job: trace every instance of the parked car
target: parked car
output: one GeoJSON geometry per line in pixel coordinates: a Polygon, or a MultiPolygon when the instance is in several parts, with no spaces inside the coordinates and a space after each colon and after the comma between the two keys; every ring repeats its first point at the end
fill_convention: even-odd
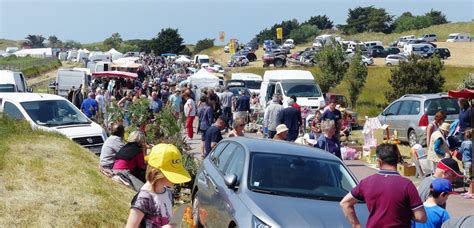
{"type": "MultiPolygon", "coordinates": [[[[264,139],[254,139],[242,137],[235,137],[222,140],[204,160],[201,167],[197,173],[192,192],[192,206],[194,225],[202,225],[206,227],[312,227],[316,226],[325,227],[351,227],[344,215],[339,205],[339,201],[357,184],[357,180],[342,161],[332,154],[319,149],[287,142],[264,139]]],[[[361,224],[366,224],[368,216],[368,211],[365,204],[356,204],[355,209],[361,224]]]]}
{"type": "Polygon", "coordinates": [[[409,44],[405,45],[404,50],[404,54],[408,55],[406,56],[413,55],[417,55],[423,57],[427,57],[431,56],[434,52],[435,48],[432,45],[424,43],[420,43],[422,44],[409,44]]]}
{"type": "Polygon", "coordinates": [[[445,59],[449,58],[451,55],[449,49],[445,48],[435,48],[433,54],[435,54],[439,55],[440,58],[445,59]]]}
{"type": "Polygon", "coordinates": [[[251,62],[255,61],[257,60],[257,56],[255,55],[254,51],[249,51],[251,50],[245,48],[240,50],[235,53],[236,56],[244,56],[251,62]]]}
{"type": "Polygon", "coordinates": [[[364,42],[364,46],[368,49],[373,49],[374,47],[378,47],[379,49],[381,46],[383,50],[383,43],[380,41],[366,41],[368,42],[364,42]]]}
{"type": "Polygon", "coordinates": [[[262,56],[263,63],[263,67],[267,67],[273,64],[276,67],[284,67],[286,64],[286,59],[287,57],[285,53],[278,52],[275,52],[271,53],[267,53],[262,56]]]}
{"type": "Polygon", "coordinates": [[[437,40],[437,35],[435,34],[426,34],[422,35],[419,39],[426,40],[424,41],[431,42],[436,42],[437,40]]]}
{"type": "Polygon", "coordinates": [[[248,66],[250,61],[246,58],[246,56],[233,55],[229,61],[228,62],[228,67],[235,67],[248,66]]]}
{"type": "Polygon", "coordinates": [[[385,58],[386,57],[389,55],[394,54],[398,54],[400,53],[400,49],[396,47],[387,47],[389,48],[385,48],[382,50],[378,49],[374,49],[369,52],[369,56],[374,58],[381,57],[385,58]]]}
{"type": "Polygon", "coordinates": [[[469,33],[452,33],[454,34],[449,34],[448,39],[447,38],[446,42],[471,42],[471,38],[469,33]]]}
{"type": "Polygon", "coordinates": [[[225,53],[229,53],[230,51],[230,47],[227,45],[224,46],[224,51],[225,53]]]}
{"type": "Polygon", "coordinates": [[[98,155],[104,142],[107,138],[107,134],[102,127],[89,119],[76,107],[70,102],[64,98],[56,95],[32,93],[24,93],[20,96],[16,93],[0,93],[0,114],[2,114],[16,120],[24,120],[30,123],[33,128],[51,132],[55,132],[64,135],[84,147],[89,149],[98,155]]]}
{"type": "MultiPolygon", "coordinates": [[[[374,61],[372,57],[368,57],[364,55],[361,55],[361,64],[368,66],[374,64],[374,61]]],[[[346,54],[344,62],[344,66],[349,67],[351,60],[355,54],[354,52],[346,52],[346,54]]]]}
{"type": "Polygon", "coordinates": [[[409,39],[416,39],[415,35],[407,35],[409,36],[404,36],[400,37],[397,41],[397,47],[402,48],[403,48],[406,43],[409,39]]]}
{"type": "Polygon", "coordinates": [[[412,146],[417,143],[424,145],[426,144],[426,127],[433,121],[435,113],[442,110],[447,116],[446,121],[451,122],[458,118],[459,108],[457,101],[457,99],[448,97],[447,93],[439,93],[435,94],[408,94],[403,96],[390,104],[383,112],[378,115],[381,124],[388,124],[392,134],[395,129],[398,133],[399,140],[407,142],[412,146]]]}
{"type": "Polygon", "coordinates": [[[293,39],[288,39],[283,43],[283,47],[293,49],[295,48],[295,44],[293,39]]]}
{"type": "Polygon", "coordinates": [[[407,57],[404,56],[399,54],[395,54],[397,55],[388,55],[385,59],[385,65],[390,66],[395,65],[399,65],[401,61],[402,62],[406,62],[408,61],[407,57]]]}

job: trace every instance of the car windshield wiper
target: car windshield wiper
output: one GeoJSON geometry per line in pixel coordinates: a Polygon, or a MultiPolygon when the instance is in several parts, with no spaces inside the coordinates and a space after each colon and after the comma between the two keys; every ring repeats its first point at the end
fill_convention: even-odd
{"type": "Polygon", "coordinates": [[[257,189],[253,188],[253,189],[250,190],[252,191],[262,193],[264,193],[274,195],[286,195],[275,191],[274,191],[262,189],[257,189]]]}
{"type": "Polygon", "coordinates": [[[51,124],[47,124],[50,126],[61,126],[70,125],[74,125],[78,124],[76,125],[85,124],[90,124],[90,122],[78,122],[71,121],[67,122],[63,122],[51,124]]]}

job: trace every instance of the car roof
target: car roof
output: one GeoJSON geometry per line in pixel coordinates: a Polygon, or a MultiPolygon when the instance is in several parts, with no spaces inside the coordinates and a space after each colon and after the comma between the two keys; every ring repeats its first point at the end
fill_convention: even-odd
{"type": "Polygon", "coordinates": [[[250,152],[269,153],[280,154],[293,155],[317,158],[336,161],[340,161],[337,157],[331,154],[320,149],[304,145],[297,144],[290,142],[273,140],[269,139],[262,139],[242,137],[233,137],[222,140],[221,142],[235,142],[243,146],[246,150],[250,152]]]}
{"type": "Polygon", "coordinates": [[[264,74],[263,81],[278,80],[297,79],[302,80],[300,79],[307,80],[314,80],[314,78],[311,72],[310,71],[300,70],[266,70],[264,74]]]}
{"type": "Polygon", "coordinates": [[[38,93],[0,93],[0,98],[7,99],[17,102],[39,101],[42,100],[66,100],[66,99],[60,96],[50,94],[38,93]]]}
{"type": "Polygon", "coordinates": [[[446,94],[448,93],[434,93],[430,94],[408,94],[404,95],[398,99],[401,100],[406,100],[416,98],[424,99],[429,100],[427,99],[442,98],[450,97],[446,94]]]}

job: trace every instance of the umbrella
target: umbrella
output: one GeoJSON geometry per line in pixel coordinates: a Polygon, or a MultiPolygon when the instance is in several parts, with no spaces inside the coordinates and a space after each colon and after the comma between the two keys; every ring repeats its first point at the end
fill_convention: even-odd
{"type": "Polygon", "coordinates": [[[448,96],[456,98],[461,98],[472,99],[470,100],[474,99],[474,90],[472,89],[461,89],[463,90],[456,91],[452,90],[448,91],[448,96]]]}

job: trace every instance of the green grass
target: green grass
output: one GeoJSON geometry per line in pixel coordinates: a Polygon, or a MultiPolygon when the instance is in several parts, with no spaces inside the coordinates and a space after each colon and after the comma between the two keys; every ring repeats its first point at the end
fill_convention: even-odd
{"type": "Polygon", "coordinates": [[[213,52],[217,51],[218,50],[222,50],[223,53],[223,46],[214,46],[212,47],[201,51],[200,54],[209,55],[211,56],[213,52]]]}
{"type": "MultiPolygon", "coordinates": [[[[368,67],[368,75],[366,84],[362,92],[359,97],[355,111],[359,113],[359,117],[362,118],[365,116],[375,116],[379,114],[388,103],[384,96],[384,92],[392,89],[388,82],[391,74],[391,68],[383,66],[378,67],[368,67]]],[[[470,73],[474,73],[474,67],[462,67],[446,66],[442,73],[446,77],[446,82],[444,86],[444,92],[452,89],[456,89],[460,82],[470,73]]],[[[275,70],[278,68],[267,68],[254,67],[250,68],[237,69],[235,72],[239,72],[254,73],[263,76],[266,70],[275,70]]],[[[348,98],[349,96],[347,88],[347,81],[343,80],[338,86],[329,91],[342,94],[348,98]]],[[[284,69],[293,69],[310,70],[315,75],[320,73],[319,67],[308,67],[304,68],[300,67],[288,67],[284,69]]]]}
{"type": "Polygon", "coordinates": [[[41,227],[57,226],[62,227],[124,227],[129,211],[129,204],[135,192],[114,182],[98,172],[98,157],[61,135],[31,129],[28,123],[9,120],[0,116],[0,167],[0,176],[2,187],[0,198],[0,227],[15,226],[22,227],[26,226],[41,227]]]}
{"type": "Polygon", "coordinates": [[[407,31],[402,33],[394,33],[390,34],[378,33],[362,33],[353,35],[343,36],[345,40],[375,41],[373,40],[382,41],[386,45],[402,36],[409,35],[414,35],[419,38],[421,35],[426,34],[433,33],[437,35],[439,41],[445,41],[450,33],[455,33],[460,32],[474,34],[474,22],[472,21],[470,22],[461,22],[453,23],[438,25],[431,26],[423,29],[407,31]]]}
{"type": "Polygon", "coordinates": [[[25,41],[21,40],[17,40],[19,41],[14,40],[2,39],[0,39],[0,50],[4,50],[8,47],[20,47],[22,43],[23,42],[25,41]]]}
{"type": "Polygon", "coordinates": [[[0,59],[0,68],[13,70],[22,72],[26,78],[36,77],[45,72],[59,68],[62,64],[58,59],[40,58],[36,58],[28,56],[24,57],[8,56],[10,57],[0,59]]]}

